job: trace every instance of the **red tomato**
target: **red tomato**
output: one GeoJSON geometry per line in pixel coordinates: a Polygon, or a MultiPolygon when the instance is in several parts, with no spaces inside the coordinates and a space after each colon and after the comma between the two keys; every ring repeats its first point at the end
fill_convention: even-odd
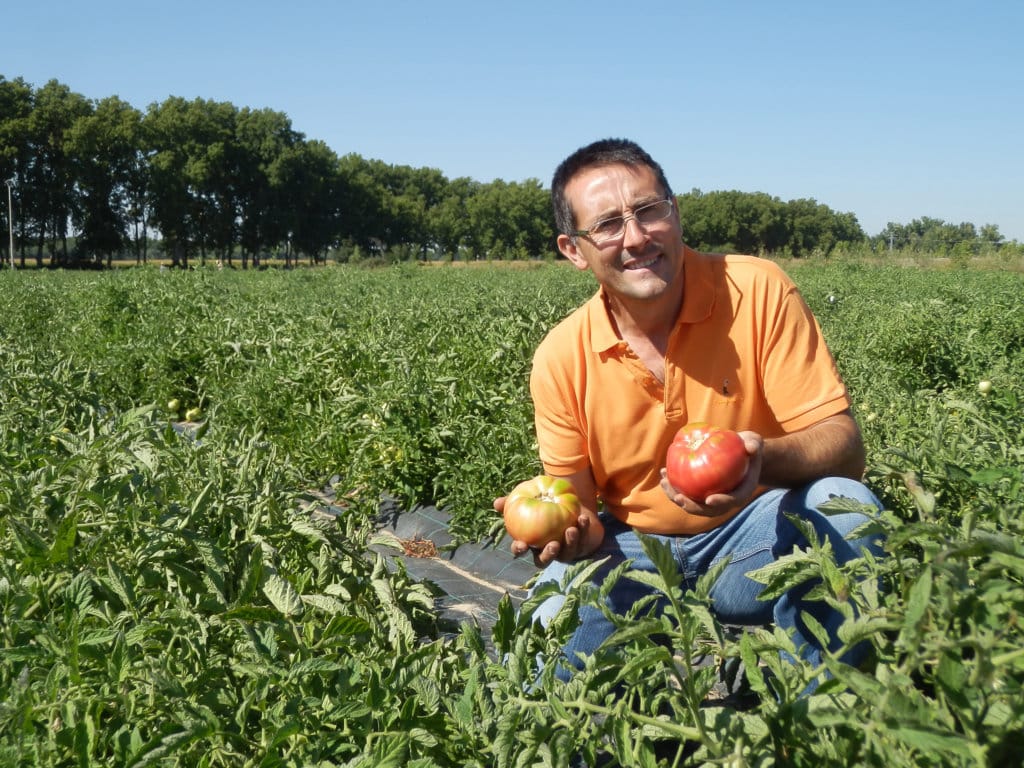
{"type": "Polygon", "coordinates": [[[506,498],[503,513],[506,530],[514,540],[523,541],[532,547],[540,548],[551,541],[561,540],[567,528],[577,524],[580,505],[575,489],[570,481],[545,475],[539,475],[516,486],[506,498]]]}
{"type": "Polygon", "coordinates": [[[666,467],[667,477],[671,485],[690,499],[702,502],[710,495],[729,492],[738,485],[747,471],[749,460],[742,438],[735,431],[712,427],[702,422],[695,422],[682,427],[676,435],[667,452],[666,467]]]}

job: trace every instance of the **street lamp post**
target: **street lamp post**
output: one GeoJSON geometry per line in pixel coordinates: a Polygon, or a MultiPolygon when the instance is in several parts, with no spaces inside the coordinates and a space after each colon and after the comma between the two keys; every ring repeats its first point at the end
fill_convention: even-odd
{"type": "Polygon", "coordinates": [[[15,181],[14,177],[4,181],[7,187],[8,196],[9,222],[9,251],[10,267],[13,271],[15,267],[14,254],[13,219],[12,191],[15,181]]]}

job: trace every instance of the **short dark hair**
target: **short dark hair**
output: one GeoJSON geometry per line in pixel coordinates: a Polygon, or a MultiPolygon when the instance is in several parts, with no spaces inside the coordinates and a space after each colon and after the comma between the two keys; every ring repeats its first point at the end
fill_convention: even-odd
{"type": "Polygon", "coordinates": [[[554,174],[551,188],[552,202],[556,227],[560,233],[570,234],[577,228],[574,213],[565,193],[565,189],[570,180],[582,171],[590,168],[618,164],[634,167],[648,167],[653,171],[667,198],[672,196],[671,188],[660,165],[644,150],[637,144],[631,140],[610,138],[596,141],[575,151],[558,166],[554,174]]]}

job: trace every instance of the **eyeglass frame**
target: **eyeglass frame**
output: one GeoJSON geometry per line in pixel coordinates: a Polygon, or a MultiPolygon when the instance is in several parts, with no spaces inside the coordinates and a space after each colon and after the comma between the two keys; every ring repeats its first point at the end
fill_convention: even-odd
{"type": "Polygon", "coordinates": [[[596,221],[587,229],[575,230],[569,233],[573,238],[584,237],[589,239],[596,244],[612,242],[624,236],[628,221],[633,220],[642,228],[646,228],[646,224],[641,223],[637,217],[637,212],[665,203],[670,203],[668,211],[664,216],[651,222],[651,224],[668,219],[675,207],[673,197],[669,196],[634,208],[631,214],[607,217],[596,221]],[[617,219],[622,219],[621,229],[616,234],[600,240],[595,239],[591,234],[595,228],[605,222],[617,219]]]}

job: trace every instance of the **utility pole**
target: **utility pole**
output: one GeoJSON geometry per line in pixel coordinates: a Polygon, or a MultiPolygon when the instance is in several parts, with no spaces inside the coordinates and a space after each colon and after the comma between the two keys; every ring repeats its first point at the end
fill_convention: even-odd
{"type": "Polygon", "coordinates": [[[14,252],[13,219],[12,190],[16,179],[12,178],[5,180],[8,194],[9,224],[9,251],[10,267],[13,271],[15,267],[14,252]]]}

